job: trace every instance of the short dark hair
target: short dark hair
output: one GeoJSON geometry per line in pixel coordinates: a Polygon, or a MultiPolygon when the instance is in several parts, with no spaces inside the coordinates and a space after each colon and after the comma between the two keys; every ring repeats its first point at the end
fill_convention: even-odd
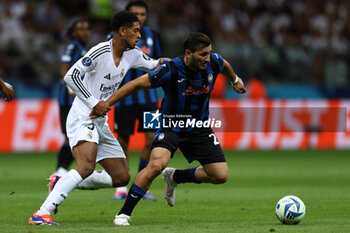
{"type": "Polygon", "coordinates": [[[198,49],[200,49],[208,46],[211,44],[211,40],[210,39],[206,34],[198,32],[192,32],[184,43],[184,52],[187,48],[188,49],[193,52],[194,52],[198,49]]]}
{"type": "Polygon", "coordinates": [[[111,22],[112,29],[115,33],[116,32],[118,31],[120,27],[124,26],[125,27],[132,27],[134,22],[139,22],[138,17],[134,14],[128,11],[122,11],[120,12],[119,12],[113,16],[111,22]]]}
{"type": "Polygon", "coordinates": [[[131,7],[136,6],[143,7],[147,10],[145,11],[148,12],[148,8],[147,4],[143,1],[133,1],[129,2],[125,8],[125,10],[129,11],[131,7]]]}

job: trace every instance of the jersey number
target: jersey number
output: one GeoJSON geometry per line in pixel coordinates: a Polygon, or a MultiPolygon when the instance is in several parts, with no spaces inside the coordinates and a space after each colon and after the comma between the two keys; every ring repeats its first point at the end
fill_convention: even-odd
{"type": "Polygon", "coordinates": [[[210,137],[213,137],[214,139],[214,143],[213,141],[214,145],[219,145],[220,144],[217,138],[213,132],[212,134],[207,135],[210,137]]]}

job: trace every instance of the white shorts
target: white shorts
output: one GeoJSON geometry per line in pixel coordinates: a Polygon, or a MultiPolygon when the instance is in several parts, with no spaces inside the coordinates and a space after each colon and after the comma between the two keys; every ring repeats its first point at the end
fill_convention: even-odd
{"type": "Polygon", "coordinates": [[[107,122],[107,117],[94,119],[93,120],[89,119],[82,120],[82,117],[72,108],[69,112],[66,123],[67,135],[69,139],[69,143],[73,152],[73,147],[76,146],[79,141],[83,141],[94,142],[98,144],[98,150],[96,160],[98,162],[104,159],[109,158],[126,158],[122,148],[110,129],[107,122]]]}

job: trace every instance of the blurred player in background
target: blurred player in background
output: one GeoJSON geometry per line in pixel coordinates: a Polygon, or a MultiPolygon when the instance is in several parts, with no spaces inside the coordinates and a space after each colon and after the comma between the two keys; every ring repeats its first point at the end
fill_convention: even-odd
{"type": "Polygon", "coordinates": [[[103,101],[113,94],[118,88],[124,77],[130,68],[142,69],[148,71],[162,64],[163,59],[155,60],[150,58],[135,46],[141,37],[138,18],[133,14],[127,11],[122,11],[112,17],[112,28],[114,32],[113,38],[109,41],[100,43],[88,51],[86,55],[77,61],[69,70],[63,79],[76,95],[67,118],[67,135],[69,139],[69,143],[76,161],[76,166],[61,177],[55,176],[50,176],[50,193],[39,209],[29,219],[29,224],[42,225],[57,225],[51,218],[50,214],[57,211],[57,207],[63,202],[71,191],[75,188],[93,189],[124,186],[128,184],[130,177],[127,160],[122,148],[108,126],[106,114],[110,108],[103,101]],[[89,113],[93,110],[103,117],[96,119],[90,119],[89,113]],[[102,171],[94,171],[97,162],[106,169],[102,171]],[[85,75],[84,80],[80,79],[85,75]]]}
{"type": "MultiPolygon", "coordinates": [[[[165,198],[170,206],[175,205],[175,190],[178,183],[207,183],[220,184],[226,182],[228,175],[228,169],[225,158],[219,142],[211,128],[195,126],[185,128],[175,127],[163,128],[161,123],[160,128],[157,132],[153,142],[150,161],[147,167],[138,173],[131,187],[126,200],[120,212],[115,216],[114,225],[129,225],[131,213],[139,201],[149,188],[153,180],[163,171],[163,178],[166,183],[165,198]],[[166,168],[169,161],[179,147],[189,163],[195,160],[200,162],[201,166],[183,170],[172,168],[166,168]]],[[[188,121],[194,119],[204,121],[208,120],[209,114],[209,99],[217,77],[220,72],[229,79],[234,90],[241,94],[246,92],[243,82],[235,73],[231,65],[218,54],[212,52],[211,42],[208,36],[202,33],[191,33],[184,45],[184,55],[178,57],[154,70],[130,82],[122,87],[105,102],[109,107],[137,90],[163,87],[164,95],[159,115],[153,114],[154,119],[163,114],[163,121],[167,121],[165,116],[176,116],[180,115],[187,116],[188,121]]],[[[91,117],[102,116],[93,111],[91,117]]]]}
{"type": "Polygon", "coordinates": [[[63,78],[70,68],[72,66],[82,57],[86,54],[86,45],[89,39],[90,35],[90,28],[89,23],[87,20],[80,18],[74,18],[68,25],[66,31],[66,36],[69,40],[64,49],[64,53],[61,57],[61,65],[60,72],[62,79],[62,83],[60,88],[59,99],[59,103],[61,126],[62,131],[65,136],[65,141],[57,155],[57,167],[54,175],[62,176],[66,173],[69,167],[74,159],[69,145],[66,130],[66,122],[68,113],[72,105],[73,100],[75,95],[71,89],[63,82],[63,78]]]}
{"type": "Polygon", "coordinates": [[[12,86],[13,85],[11,85],[6,82],[1,79],[3,78],[0,78],[0,88],[1,94],[2,92],[5,97],[5,101],[9,102],[10,101],[15,97],[15,92],[12,86]]]}
{"type": "MultiPolygon", "coordinates": [[[[118,135],[118,140],[128,158],[128,148],[130,136],[134,133],[134,130],[136,119],[138,119],[138,132],[144,132],[145,138],[145,144],[140,156],[140,159],[138,171],[140,171],[147,166],[150,156],[152,141],[156,131],[149,129],[143,129],[143,111],[154,111],[158,109],[158,100],[155,88],[148,90],[141,90],[128,97],[124,100],[119,102],[115,105],[115,130],[118,135]]],[[[137,44],[143,53],[154,59],[159,59],[162,55],[159,36],[157,32],[144,25],[147,18],[148,8],[146,3],[142,1],[130,1],[126,7],[126,9],[137,16],[139,20],[141,28],[141,38],[137,44]]],[[[131,69],[125,76],[121,86],[130,81],[144,74],[142,70],[131,69]]],[[[127,198],[127,187],[118,187],[112,199],[118,200],[127,198]]],[[[143,197],[144,199],[151,200],[155,200],[154,196],[148,192],[143,197]]],[[[107,38],[113,36],[111,32],[107,38]]]]}

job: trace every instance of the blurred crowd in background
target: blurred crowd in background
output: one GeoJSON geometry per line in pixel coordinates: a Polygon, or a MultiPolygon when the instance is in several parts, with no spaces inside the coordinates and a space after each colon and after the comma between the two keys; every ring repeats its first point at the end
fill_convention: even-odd
{"type": "MultiPolygon", "coordinates": [[[[343,98],[350,97],[349,59],[350,53],[350,24],[345,22],[350,22],[350,1],[340,0],[172,0],[148,0],[149,11],[147,25],[159,32],[162,42],[163,54],[168,57],[173,57],[182,53],[183,43],[190,31],[200,31],[209,35],[212,39],[214,51],[221,53],[233,66],[239,75],[246,80],[254,78],[261,80],[267,85],[268,97],[285,97],[296,98],[300,97],[343,98]]],[[[55,97],[56,89],[61,78],[59,74],[60,57],[64,43],[64,31],[69,20],[76,16],[87,17],[91,24],[91,37],[88,48],[97,43],[105,40],[107,34],[110,30],[109,20],[114,13],[124,9],[128,1],[124,0],[31,0],[1,0],[0,5],[0,76],[16,86],[18,97],[55,97]]],[[[225,97],[236,97],[228,92],[225,97]]]]}

